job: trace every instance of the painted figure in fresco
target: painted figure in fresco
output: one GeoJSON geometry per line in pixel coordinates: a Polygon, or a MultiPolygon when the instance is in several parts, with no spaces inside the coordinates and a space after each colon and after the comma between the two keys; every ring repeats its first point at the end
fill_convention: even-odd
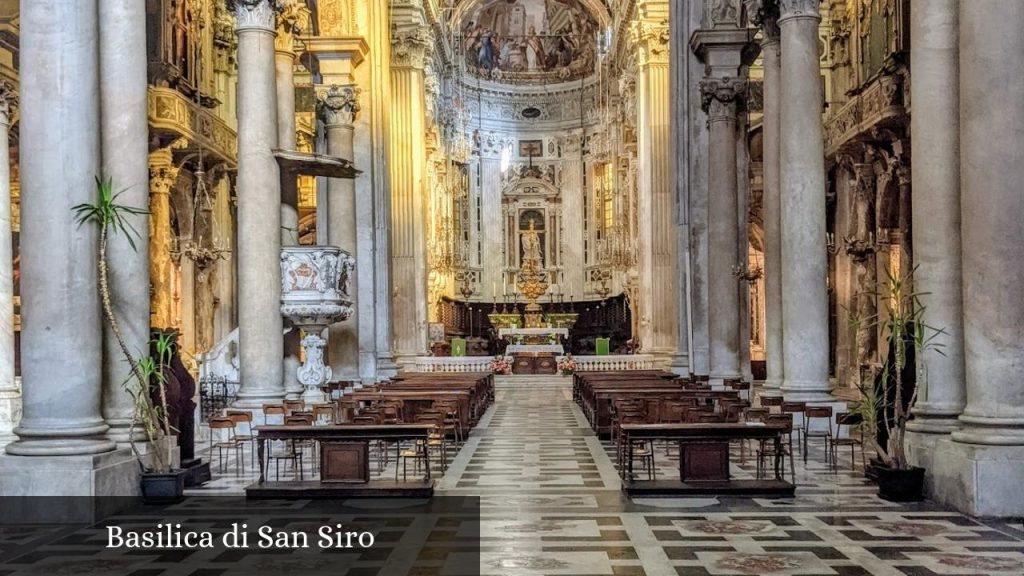
{"type": "Polygon", "coordinates": [[[492,70],[495,66],[494,35],[493,30],[487,29],[482,34],[480,39],[479,66],[487,70],[492,70]]]}
{"type": "Polygon", "coordinates": [[[526,50],[527,69],[531,71],[537,70],[540,65],[545,61],[545,53],[542,40],[537,34],[535,26],[529,26],[526,50]]]}

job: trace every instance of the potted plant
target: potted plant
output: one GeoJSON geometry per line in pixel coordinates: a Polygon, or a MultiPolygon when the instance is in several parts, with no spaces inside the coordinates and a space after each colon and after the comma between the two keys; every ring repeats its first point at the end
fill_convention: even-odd
{"type": "Polygon", "coordinates": [[[558,363],[558,369],[563,376],[570,376],[574,374],[577,368],[577,364],[571,353],[567,353],[558,363]]]}
{"type": "Polygon", "coordinates": [[[99,289],[104,319],[114,335],[132,375],[123,384],[135,404],[129,432],[129,442],[141,469],[141,490],[146,501],[174,501],[183,498],[185,471],[173,469],[173,434],[168,418],[165,368],[169,365],[173,348],[173,335],[161,334],[155,341],[156,357],[149,355],[137,357],[128,347],[113,307],[108,274],[107,246],[112,234],[123,234],[133,250],[138,250],[134,240],[139,236],[128,217],[149,213],[143,209],[117,204],[121,192],[114,194],[111,181],[97,179],[98,200],[94,203],[79,204],[73,208],[78,225],[91,224],[98,226],[100,231],[98,267],[99,289]],[[144,454],[138,446],[136,432],[141,427],[148,449],[144,454]]]}
{"type": "Polygon", "coordinates": [[[905,441],[907,424],[918,396],[918,383],[922,381],[923,366],[914,361],[926,350],[934,350],[941,354],[943,344],[936,339],[945,332],[924,323],[925,307],[921,300],[922,293],[912,291],[914,269],[897,276],[887,269],[884,284],[878,292],[860,297],[876,297],[884,307],[885,316],[851,313],[851,327],[859,334],[863,328],[874,329],[881,327],[886,335],[889,351],[884,365],[879,368],[862,367],[859,387],[862,399],[850,408],[863,417],[864,437],[868,449],[875,454],[867,474],[879,484],[879,496],[887,500],[901,502],[923,500],[924,469],[911,465],[907,457],[905,441]]]}
{"type": "Polygon", "coordinates": [[[508,374],[511,370],[511,363],[503,356],[496,356],[488,365],[491,372],[499,375],[508,374]]]}

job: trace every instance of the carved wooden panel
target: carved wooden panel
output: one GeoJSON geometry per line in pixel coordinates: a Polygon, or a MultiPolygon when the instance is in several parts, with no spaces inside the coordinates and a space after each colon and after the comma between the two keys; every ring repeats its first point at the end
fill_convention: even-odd
{"type": "Polygon", "coordinates": [[[321,483],[364,483],[369,481],[369,455],[368,442],[323,442],[321,452],[321,483]]]}
{"type": "Polygon", "coordinates": [[[705,443],[683,443],[682,448],[682,456],[680,460],[680,477],[683,482],[719,481],[729,481],[729,442],[707,442],[705,443]]]}

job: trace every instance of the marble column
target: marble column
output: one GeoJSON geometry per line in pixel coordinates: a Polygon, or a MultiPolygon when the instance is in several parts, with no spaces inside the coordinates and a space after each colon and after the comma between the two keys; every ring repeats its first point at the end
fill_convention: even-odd
{"type": "Polygon", "coordinates": [[[395,346],[394,351],[398,365],[413,357],[427,355],[427,324],[428,320],[426,242],[426,145],[424,69],[432,50],[433,40],[426,26],[412,26],[392,33],[391,90],[391,152],[390,171],[392,218],[392,320],[395,346]]]}
{"type": "MultiPolygon", "coordinates": [[[[360,89],[356,85],[332,86],[318,95],[317,102],[319,116],[325,125],[328,155],[352,161],[354,153],[354,123],[360,107],[359,100],[360,89]]],[[[358,308],[358,265],[350,280],[349,294],[355,314],[347,320],[329,326],[328,359],[336,381],[360,381],[359,364],[359,317],[362,311],[358,308]]],[[[354,257],[357,253],[356,188],[354,179],[329,179],[327,208],[328,230],[328,244],[339,247],[354,257]]]]}
{"type": "Polygon", "coordinates": [[[709,249],[713,254],[708,263],[710,350],[710,375],[713,382],[742,377],[740,361],[740,309],[738,279],[734,271],[745,260],[738,252],[737,146],[736,141],[738,102],[746,88],[746,78],[732,77],[728,78],[708,78],[701,82],[702,105],[707,114],[710,135],[709,152],[709,186],[708,191],[709,249]]]}
{"type": "MultiPolygon", "coordinates": [[[[961,205],[962,215],[963,317],[966,381],[966,404],[960,418],[963,429],[952,434],[955,442],[1024,448],[1024,388],[1020,384],[1024,355],[1021,327],[1024,323],[1024,268],[1020,262],[1019,247],[1024,244],[1024,194],[1020,193],[1024,175],[1024,161],[1020,148],[1024,125],[1024,39],[1019,31],[1024,24],[1024,3],[1013,0],[987,1],[985,10],[959,3],[960,33],[961,205]]],[[[1006,478],[1008,490],[1016,487],[1006,478]]]]}
{"type": "MultiPolygon", "coordinates": [[[[95,178],[100,172],[99,36],[97,1],[38,0],[21,4],[20,61],[21,65],[20,174],[22,187],[21,206],[21,287],[22,301],[21,363],[23,378],[23,417],[15,432],[20,439],[6,446],[7,454],[21,456],[61,456],[95,454],[113,451],[116,444],[105,436],[108,427],[101,414],[103,363],[102,331],[96,260],[98,232],[96,225],[77,226],[73,206],[97,201],[95,178]]],[[[58,479],[34,479],[38,486],[49,485],[58,479]]],[[[14,470],[19,464],[4,462],[0,469],[14,470]]],[[[0,475],[0,481],[19,481],[13,477],[0,475]]]]}
{"type": "Polygon", "coordinates": [[[373,246],[374,291],[377,296],[374,305],[374,333],[376,361],[376,379],[389,378],[398,373],[392,349],[391,306],[391,233],[391,209],[388,159],[390,155],[390,69],[390,8],[388,0],[373,0],[370,7],[371,34],[370,39],[370,124],[373,141],[373,162],[372,166],[374,215],[373,246]]]}
{"type": "Polygon", "coordinates": [[[765,258],[764,270],[765,278],[765,344],[766,376],[764,388],[776,395],[784,380],[781,238],[780,164],[780,109],[781,43],[778,25],[778,3],[771,0],[757,0],[748,4],[748,10],[762,30],[763,94],[763,178],[764,184],[762,204],[763,213],[765,258]]]}
{"type": "Polygon", "coordinates": [[[285,396],[282,361],[284,348],[280,309],[281,287],[280,255],[281,247],[281,192],[278,166],[271,150],[277,146],[278,134],[274,50],[276,3],[266,0],[228,0],[235,13],[238,44],[238,178],[238,274],[240,386],[236,403],[239,407],[259,408],[263,403],[280,401],[285,396]]]}
{"type": "Polygon", "coordinates": [[[21,394],[15,378],[15,352],[12,217],[9,133],[11,121],[17,106],[17,88],[4,81],[0,86],[0,264],[0,338],[0,411],[0,447],[11,439],[13,426],[20,420],[21,408],[21,394]]]}
{"type": "MultiPolygon", "coordinates": [[[[282,150],[296,150],[296,121],[294,71],[296,56],[293,45],[295,36],[301,33],[301,27],[308,15],[308,9],[296,0],[289,0],[277,21],[277,35],[275,39],[275,55],[277,110],[277,147],[282,150]]],[[[296,175],[291,174],[281,178],[281,246],[294,246],[299,244],[298,184],[296,175]]],[[[293,327],[284,337],[284,353],[283,370],[285,391],[288,399],[298,399],[305,390],[298,380],[297,373],[299,367],[300,343],[301,334],[298,328],[293,327]]]]}
{"type": "Polygon", "coordinates": [[[828,401],[832,399],[828,370],[829,350],[826,239],[826,191],[822,121],[823,99],[820,66],[820,46],[818,30],[821,19],[819,11],[820,0],[780,0],[781,69],[780,202],[783,303],[783,363],[785,371],[782,389],[788,399],[795,401],[828,401]]]}
{"type": "Polygon", "coordinates": [[[914,409],[915,419],[909,423],[908,429],[924,433],[948,433],[958,427],[957,419],[964,405],[963,309],[961,275],[961,225],[960,162],[958,4],[957,0],[913,0],[911,6],[911,62],[913,78],[911,131],[913,138],[911,170],[914,184],[913,221],[914,262],[917,267],[914,277],[915,290],[921,294],[925,322],[946,332],[938,337],[944,348],[925,350],[917,360],[923,365],[918,401],[914,409]],[[944,118],[944,122],[935,122],[934,118],[944,118]]]}
{"type": "MultiPolygon", "coordinates": [[[[102,177],[111,179],[115,191],[120,191],[119,203],[145,209],[149,203],[147,71],[146,54],[137,48],[146,44],[146,13],[144,4],[134,0],[110,0],[99,3],[99,34],[104,39],[99,48],[102,166],[102,177]]],[[[148,354],[150,335],[150,303],[148,214],[125,216],[139,234],[132,244],[124,234],[113,235],[108,242],[109,275],[112,305],[118,316],[121,332],[130,351],[137,356],[148,354]]],[[[108,437],[120,443],[127,443],[135,405],[123,384],[133,376],[115,336],[105,325],[103,345],[104,357],[103,413],[109,427],[108,437]]]]}
{"type": "Polygon", "coordinates": [[[639,43],[637,83],[638,162],[639,166],[637,187],[640,222],[640,283],[645,320],[641,325],[640,338],[645,353],[654,354],[668,364],[676,354],[678,297],[676,219],[677,213],[674,192],[671,186],[670,119],[671,103],[669,85],[669,32],[666,25],[668,4],[647,1],[639,6],[645,18],[634,23],[633,36],[639,43]]]}

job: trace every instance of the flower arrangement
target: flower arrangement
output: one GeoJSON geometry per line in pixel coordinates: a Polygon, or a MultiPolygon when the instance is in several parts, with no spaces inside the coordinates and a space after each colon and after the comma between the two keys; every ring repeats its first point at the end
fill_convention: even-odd
{"type": "Polygon", "coordinates": [[[564,375],[573,375],[577,369],[577,364],[572,354],[566,354],[559,362],[557,368],[564,375]]]}
{"type": "Polygon", "coordinates": [[[511,372],[511,363],[503,356],[496,356],[489,364],[490,371],[495,374],[507,374],[511,372]]]}

